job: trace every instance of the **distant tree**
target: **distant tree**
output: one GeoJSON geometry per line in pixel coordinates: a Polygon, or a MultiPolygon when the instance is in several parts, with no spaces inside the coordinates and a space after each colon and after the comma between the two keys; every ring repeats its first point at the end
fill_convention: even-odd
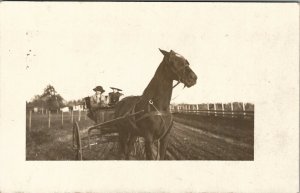
{"type": "Polygon", "coordinates": [[[32,100],[31,104],[35,106],[41,107],[45,107],[51,110],[55,110],[65,106],[64,100],[62,96],[56,92],[55,88],[51,85],[47,85],[47,86],[42,94],[43,95],[35,95],[32,100]]]}
{"type": "Polygon", "coordinates": [[[84,104],[84,100],[83,99],[79,99],[75,102],[79,105],[83,105],[84,104]]]}
{"type": "Polygon", "coordinates": [[[43,93],[40,98],[43,100],[47,101],[47,100],[53,96],[57,95],[56,94],[56,91],[54,87],[51,85],[47,85],[46,88],[45,88],[43,93]]]}
{"type": "Polygon", "coordinates": [[[35,106],[36,107],[43,107],[44,102],[45,101],[41,100],[41,96],[39,95],[35,95],[31,100],[31,105],[35,106]]]}
{"type": "Polygon", "coordinates": [[[64,99],[60,96],[62,95],[56,94],[51,96],[47,99],[46,103],[48,108],[52,110],[55,110],[65,106],[64,101],[63,103],[64,99]]]}

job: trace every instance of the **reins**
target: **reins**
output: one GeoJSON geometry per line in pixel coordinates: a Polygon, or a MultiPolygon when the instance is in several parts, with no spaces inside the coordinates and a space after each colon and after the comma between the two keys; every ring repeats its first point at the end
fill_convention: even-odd
{"type": "Polygon", "coordinates": [[[182,82],[180,80],[171,88],[173,89],[182,82]]]}
{"type": "MultiPolygon", "coordinates": [[[[172,98],[171,101],[172,101],[177,98],[177,97],[181,95],[181,93],[179,93],[179,94],[172,98]]],[[[185,86],[181,89],[183,90],[185,87],[185,86]]],[[[177,82],[176,87],[178,84],[177,82]]],[[[179,81],[179,83],[180,83],[180,82],[179,81]]],[[[174,87],[173,86],[173,88],[174,88],[174,87]]]]}

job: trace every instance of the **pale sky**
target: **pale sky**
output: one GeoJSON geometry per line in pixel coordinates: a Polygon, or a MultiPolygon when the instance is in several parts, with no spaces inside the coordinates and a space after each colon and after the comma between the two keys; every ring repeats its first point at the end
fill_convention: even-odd
{"type": "Polygon", "coordinates": [[[288,13],[284,12],[284,4],[280,7],[269,4],[242,4],[226,3],[222,4],[206,3],[78,3],[47,3],[2,4],[1,39],[2,43],[2,73],[11,72],[22,77],[11,84],[20,84],[23,88],[21,92],[25,100],[29,100],[36,94],[41,94],[47,84],[52,84],[65,100],[79,99],[93,94],[92,89],[97,85],[102,85],[108,94],[110,86],[121,88],[126,96],[131,95],[140,95],[151,79],[163,56],[158,49],[173,50],[182,55],[189,61],[191,67],[198,76],[198,80],[195,86],[182,90],[183,84],[177,86],[173,92],[174,102],[198,103],[207,102],[229,102],[233,101],[254,102],[268,84],[276,84],[276,81],[284,81],[284,72],[288,64],[284,61],[286,57],[294,56],[298,51],[298,33],[297,18],[298,13],[297,6],[288,13]],[[274,76],[272,71],[282,71],[282,77],[274,76]]]}

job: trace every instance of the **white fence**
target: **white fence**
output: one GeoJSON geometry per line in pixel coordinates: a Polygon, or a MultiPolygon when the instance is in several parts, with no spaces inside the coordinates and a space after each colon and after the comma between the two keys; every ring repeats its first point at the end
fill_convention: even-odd
{"type": "Polygon", "coordinates": [[[254,118],[254,105],[250,103],[235,102],[233,103],[222,103],[192,104],[186,104],[170,105],[170,110],[173,114],[174,113],[197,114],[205,116],[216,116],[229,117],[236,118],[240,117],[245,118],[254,118]]]}
{"type": "Polygon", "coordinates": [[[31,130],[32,124],[33,123],[35,122],[43,125],[47,125],[48,128],[51,128],[53,123],[57,124],[59,122],[62,129],[64,125],[65,124],[74,123],[72,122],[77,121],[79,121],[79,123],[82,119],[87,120],[87,111],[69,111],[71,112],[58,111],[51,113],[51,111],[47,110],[46,109],[44,113],[36,113],[32,110],[29,110],[29,112],[27,112],[28,126],[29,131],[31,130]]]}

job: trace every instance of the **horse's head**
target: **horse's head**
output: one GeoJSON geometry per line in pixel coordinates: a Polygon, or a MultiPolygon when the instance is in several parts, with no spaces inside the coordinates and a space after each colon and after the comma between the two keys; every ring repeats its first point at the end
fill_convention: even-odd
{"type": "Polygon", "coordinates": [[[170,72],[170,78],[171,76],[172,80],[176,80],[183,83],[185,86],[190,87],[196,84],[197,78],[197,76],[190,67],[189,64],[189,62],[182,56],[178,54],[172,50],[169,52],[159,49],[161,51],[165,58],[163,58],[167,61],[165,65],[166,65],[166,68],[167,72],[170,72]]]}

